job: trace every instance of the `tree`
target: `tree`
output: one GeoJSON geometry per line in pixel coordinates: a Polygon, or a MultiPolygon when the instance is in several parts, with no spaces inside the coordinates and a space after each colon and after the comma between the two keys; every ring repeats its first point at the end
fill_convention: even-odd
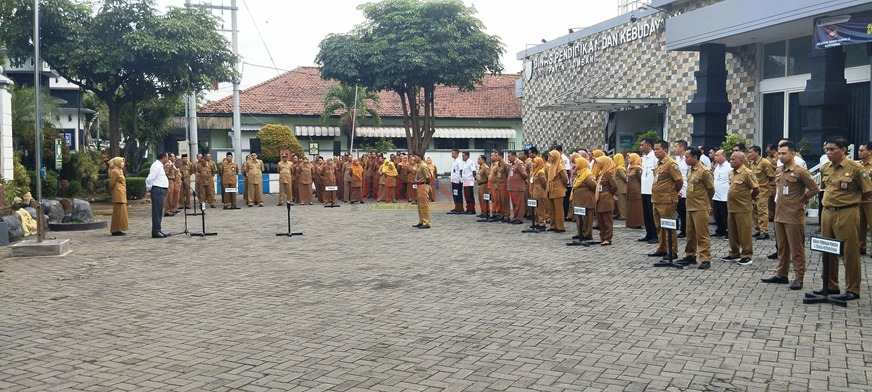
{"type": "MultiPolygon", "coordinates": [[[[35,133],[36,109],[34,104],[36,91],[33,87],[17,86],[11,90],[11,107],[13,143],[17,150],[26,151],[30,154],[35,154],[35,133]]],[[[55,161],[55,149],[54,140],[63,136],[55,129],[60,112],[60,103],[44,91],[41,93],[42,99],[42,156],[43,166],[53,169],[55,161]]],[[[64,143],[63,151],[66,156],[69,150],[64,143]]]]}
{"type": "Polygon", "coordinates": [[[380,105],[380,99],[377,93],[367,89],[335,82],[330,88],[326,94],[324,100],[324,110],[321,116],[321,122],[326,124],[333,116],[337,112],[339,112],[339,126],[342,133],[346,135],[347,145],[350,153],[352,140],[354,124],[360,124],[369,118],[377,125],[381,125],[381,120],[377,110],[380,105]],[[355,106],[357,109],[357,115],[355,121],[354,110],[355,106]]]}
{"type": "MultiPolygon", "coordinates": [[[[139,103],[161,96],[165,97],[205,89],[213,81],[231,81],[236,75],[233,66],[237,59],[230,50],[227,40],[216,31],[217,19],[203,9],[170,7],[164,15],[159,14],[154,7],[154,0],[105,0],[95,14],[89,3],[72,0],[40,0],[41,56],[53,69],[72,83],[92,92],[106,103],[109,112],[110,156],[120,156],[121,124],[121,109],[126,104],[132,104],[134,113],[139,103]]],[[[13,11],[0,14],[0,37],[4,37],[10,59],[20,62],[32,56],[33,2],[28,0],[5,0],[14,3],[13,11]]],[[[132,134],[138,134],[138,124],[134,116],[132,134]]]]}
{"type": "Polygon", "coordinates": [[[125,157],[129,171],[138,172],[143,162],[146,150],[150,147],[163,140],[166,135],[173,117],[184,110],[184,99],[181,93],[167,97],[155,97],[146,101],[135,103],[131,102],[121,107],[122,127],[129,132],[125,132],[124,148],[121,156],[125,157]]]}
{"type": "Polygon", "coordinates": [[[279,159],[280,150],[287,149],[299,157],[304,157],[305,155],[302,147],[288,126],[276,124],[267,124],[256,134],[261,143],[261,152],[259,157],[266,162],[277,162],[279,159]]]}
{"type": "Polygon", "coordinates": [[[463,91],[470,91],[481,82],[486,72],[499,73],[503,68],[498,58],[505,51],[499,37],[484,33],[484,26],[474,15],[477,11],[458,0],[385,0],[378,3],[368,3],[358,6],[367,20],[349,33],[328,35],[319,45],[320,49],[315,61],[321,68],[322,78],[335,80],[350,85],[360,85],[374,91],[394,91],[400,98],[408,147],[412,153],[424,155],[435,132],[435,91],[438,86],[455,87],[463,91]]]}

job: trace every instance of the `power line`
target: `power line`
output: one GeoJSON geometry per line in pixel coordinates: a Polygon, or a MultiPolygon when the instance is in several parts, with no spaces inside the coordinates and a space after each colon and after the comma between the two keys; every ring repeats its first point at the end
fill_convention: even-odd
{"type": "Polygon", "coordinates": [[[279,69],[278,69],[265,41],[263,38],[261,33],[258,27],[258,23],[255,20],[245,0],[242,1],[252,21],[252,23],[267,53],[272,64],[274,69],[276,69],[278,75],[280,75],[279,69]]]}

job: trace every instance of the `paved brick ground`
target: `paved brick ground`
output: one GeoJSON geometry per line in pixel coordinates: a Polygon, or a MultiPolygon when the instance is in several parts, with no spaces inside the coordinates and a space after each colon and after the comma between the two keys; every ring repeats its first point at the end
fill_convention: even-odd
{"type": "MultiPolygon", "coordinates": [[[[654,269],[644,254],[654,248],[635,241],[640,232],[618,227],[614,247],[565,247],[569,234],[519,234],[520,226],[475,222],[476,218],[434,212],[432,230],[411,229],[417,218],[414,211],[372,211],[372,204],[331,209],[314,206],[293,207],[295,230],[305,231],[304,237],[274,237],[286,229],[285,209],[274,206],[276,197],[267,197],[268,207],[234,211],[208,210],[207,230],[218,231],[218,237],[194,238],[175,236],[161,241],[149,238],[148,205],[132,206],[130,236],[113,238],[106,231],[49,234],[72,239],[74,253],[64,258],[11,258],[8,247],[0,249],[0,390],[248,390],[369,390],[373,391],[426,390],[537,390],[852,391],[872,389],[872,317],[868,273],[864,278],[862,298],[844,309],[826,305],[802,305],[800,293],[758,281],[773,272],[774,263],[765,259],[775,241],[757,241],[755,264],[744,267],[715,261],[711,271],[654,269]]],[[[818,255],[813,254],[805,288],[820,287],[818,255]]],[[[183,217],[165,218],[166,231],[182,231],[183,217]]],[[[726,241],[714,240],[714,256],[725,255],[726,241]]]]}

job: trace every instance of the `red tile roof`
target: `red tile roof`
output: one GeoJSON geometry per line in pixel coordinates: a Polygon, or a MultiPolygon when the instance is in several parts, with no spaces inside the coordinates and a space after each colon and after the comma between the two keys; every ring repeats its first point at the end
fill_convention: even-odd
{"type": "MultiPolygon", "coordinates": [[[[321,79],[318,67],[300,67],[244,90],[240,94],[241,114],[312,116],[320,116],[323,109],[323,100],[329,87],[335,82],[321,79]]],[[[470,92],[460,92],[457,88],[440,87],[436,89],[436,116],[442,118],[521,119],[521,100],[515,97],[515,81],[520,78],[520,74],[504,74],[497,76],[485,76],[482,85],[470,92]]],[[[378,113],[383,117],[402,117],[402,111],[398,95],[393,92],[380,92],[381,106],[378,113]]],[[[215,114],[232,113],[232,95],[206,105],[199,111],[203,114],[215,114]]]]}

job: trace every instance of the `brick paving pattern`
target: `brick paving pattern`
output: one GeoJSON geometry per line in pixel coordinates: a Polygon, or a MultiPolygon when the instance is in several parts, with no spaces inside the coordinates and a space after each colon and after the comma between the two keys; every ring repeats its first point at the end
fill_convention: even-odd
{"type": "MultiPolygon", "coordinates": [[[[0,248],[0,390],[76,390],[99,391],[161,390],[510,391],[600,390],[605,391],[806,391],[856,391],[872,389],[872,331],[868,257],[864,257],[863,297],[845,309],[826,305],[802,305],[802,293],[820,286],[819,254],[808,252],[811,260],[802,292],[759,281],[774,272],[775,262],[764,258],[773,251],[774,240],[756,241],[754,264],[744,267],[715,260],[710,271],[653,268],[645,254],[656,247],[634,241],[642,233],[617,225],[613,247],[566,247],[570,233],[520,234],[521,226],[498,223],[478,223],[473,215],[446,215],[451,199],[443,194],[434,206],[432,230],[414,230],[415,211],[372,211],[373,203],[330,209],[317,206],[293,206],[293,231],[305,231],[302,237],[276,237],[274,233],[287,231],[285,208],[275,207],[276,196],[267,196],[267,207],[229,211],[207,209],[207,230],[219,235],[205,238],[174,236],[163,240],[149,239],[149,204],[131,206],[131,232],[126,238],[111,237],[106,230],[48,235],[71,239],[74,253],[62,258],[11,258],[9,248],[0,248]]],[[[164,218],[165,232],[183,231],[183,216],[164,218]]],[[[713,258],[726,255],[727,241],[714,238],[713,258]]],[[[191,219],[190,229],[200,231],[199,220],[191,219]]]]}

